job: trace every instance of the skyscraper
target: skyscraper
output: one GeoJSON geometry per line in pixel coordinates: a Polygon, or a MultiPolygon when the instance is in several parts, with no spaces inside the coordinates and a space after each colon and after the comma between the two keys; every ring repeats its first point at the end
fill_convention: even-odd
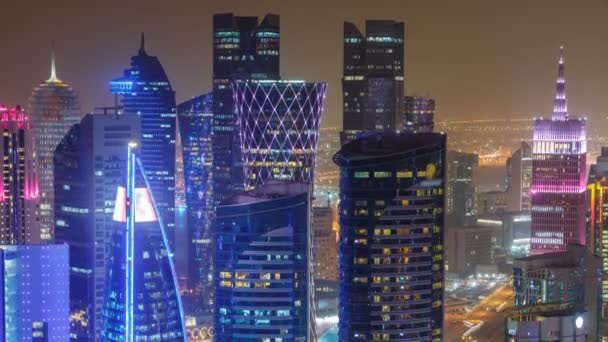
{"type": "Polygon", "coordinates": [[[334,160],[340,167],[340,200],[339,265],[340,269],[339,312],[339,332],[341,341],[443,341],[444,272],[444,202],[446,135],[437,133],[399,134],[392,132],[360,134],[356,140],[347,144],[334,156],[334,160]]]}
{"type": "Polygon", "coordinates": [[[2,307],[0,321],[5,326],[0,328],[0,332],[4,331],[5,335],[0,336],[0,340],[7,342],[38,341],[68,341],[70,337],[69,320],[70,319],[68,245],[48,245],[8,245],[0,246],[0,258],[2,262],[0,278],[1,282],[2,307]]]}
{"type": "Polygon", "coordinates": [[[596,164],[591,165],[587,185],[587,233],[587,247],[597,256],[603,258],[602,299],[602,314],[605,318],[608,314],[608,219],[608,148],[602,146],[601,155],[597,157],[596,164]]]}
{"type": "MultiPolygon", "coordinates": [[[[192,290],[192,295],[187,297],[194,299],[194,308],[205,313],[210,313],[212,309],[213,287],[212,276],[213,258],[211,225],[214,215],[212,161],[213,163],[213,152],[211,144],[213,123],[212,104],[212,93],[206,93],[193,98],[178,105],[177,111],[184,165],[186,216],[187,222],[186,227],[188,244],[180,247],[182,256],[185,260],[188,278],[187,287],[192,290]]],[[[176,258],[179,258],[180,251],[176,251],[176,258]]]]}
{"type": "Polygon", "coordinates": [[[231,13],[215,14],[213,20],[213,104],[212,108],[213,116],[213,143],[214,185],[215,205],[243,188],[244,178],[238,123],[231,85],[232,81],[241,80],[279,79],[280,21],[278,15],[268,14],[258,26],[258,17],[247,17],[235,16],[231,13]]]}
{"type": "Polygon", "coordinates": [[[217,209],[217,219],[215,235],[215,275],[216,301],[214,329],[214,340],[218,342],[239,341],[314,341],[315,327],[313,312],[311,264],[310,209],[310,184],[283,182],[272,182],[251,191],[244,192],[224,201],[217,209]]]}
{"type": "Polygon", "coordinates": [[[290,181],[312,184],[315,166],[320,125],[327,83],[311,83],[299,81],[250,81],[233,83],[236,105],[236,110],[239,117],[240,132],[244,165],[246,189],[253,189],[271,180],[290,181]]]}
{"type": "MultiPolygon", "coordinates": [[[[429,97],[405,96],[403,107],[404,113],[403,129],[407,131],[415,133],[420,132],[433,132],[434,124],[435,100],[429,97]]],[[[398,126],[397,129],[401,129],[398,126]]]]}
{"type": "Polygon", "coordinates": [[[36,165],[34,145],[30,119],[20,107],[10,109],[0,105],[0,124],[3,139],[0,140],[0,155],[2,159],[2,174],[0,178],[0,229],[0,244],[16,244],[39,243],[43,242],[39,219],[39,205],[40,201],[38,172],[36,165]]]}
{"type": "Polygon", "coordinates": [[[475,174],[479,159],[477,154],[454,151],[447,152],[447,177],[448,181],[446,185],[446,211],[449,216],[449,224],[462,225],[466,223],[476,215],[476,193],[475,174]]]}
{"type": "Polygon", "coordinates": [[[106,282],[106,295],[104,300],[102,339],[106,341],[119,342],[128,341],[162,341],[171,342],[184,341],[186,337],[184,315],[173,260],[164,226],[142,161],[134,152],[137,148],[135,143],[128,144],[126,187],[118,186],[113,214],[115,225],[108,262],[106,282]]]}
{"type": "Polygon", "coordinates": [[[140,124],[139,117],[133,115],[87,114],[80,123],[73,126],[57,147],[54,154],[55,218],[55,239],[57,243],[69,245],[70,287],[70,307],[71,325],[70,332],[72,341],[99,341],[101,337],[103,301],[105,294],[107,260],[110,256],[111,235],[115,225],[112,218],[116,197],[116,185],[122,183],[126,177],[126,169],[127,161],[125,149],[129,141],[137,140],[140,135],[140,124]]]}
{"type": "Polygon", "coordinates": [[[144,37],[142,32],[141,44],[138,54],[131,58],[131,66],[124,71],[124,76],[110,81],[110,88],[113,93],[121,96],[125,115],[138,115],[141,120],[141,140],[140,147],[141,159],[145,167],[152,191],[156,197],[159,212],[167,231],[170,245],[173,251],[175,211],[175,138],[176,132],[175,93],[163,68],[157,57],[148,55],[145,49],[144,37]]]}
{"type": "Polygon", "coordinates": [[[30,117],[34,134],[34,142],[37,155],[36,162],[39,169],[40,187],[40,222],[41,240],[46,241],[52,241],[54,225],[53,218],[53,152],[61,140],[72,126],[81,120],[79,97],[76,91],[57,77],[54,50],[51,59],[51,70],[49,78],[34,88],[28,102],[28,113],[30,117]]]}
{"type": "Polygon", "coordinates": [[[564,74],[564,63],[563,48],[560,48],[560,53],[556,91],[552,119],[536,119],[534,123],[532,166],[531,197],[531,254],[539,254],[551,252],[566,251],[568,244],[586,244],[585,232],[586,198],[586,184],[585,180],[586,172],[586,119],[569,117],[566,96],[566,86],[564,74]]]}
{"type": "Polygon", "coordinates": [[[352,140],[357,132],[364,131],[388,131],[401,129],[403,125],[403,119],[404,47],[404,23],[387,20],[367,20],[366,25],[366,32],[365,37],[352,22],[344,22],[344,53],[342,86],[343,94],[343,130],[341,134],[342,143],[352,140]]]}
{"type": "Polygon", "coordinates": [[[512,154],[510,158],[507,159],[507,169],[506,188],[509,211],[529,211],[531,207],[530,196],[530,188],[532,173],[532,150],[529,144],[525,142],[521,142],[520,148],[512,154]]]}
{"type": "Polygon", "coordinates": [[[337,264],[338,252],[337,234],[333,229],[334,218],[332,208],[328,202],[327,206],[316,206],[312,208],[312,225],[311,225],[313,241],[313,266],[315,280],[321,279],[326,280],[337,281],[338,275],[338,268],[337,264]]]}

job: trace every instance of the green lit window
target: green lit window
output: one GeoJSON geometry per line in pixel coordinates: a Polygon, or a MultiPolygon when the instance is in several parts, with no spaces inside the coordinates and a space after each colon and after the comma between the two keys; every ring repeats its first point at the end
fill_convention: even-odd
{"type": "Polygon", "coordinates": [[[354,178],[369,178],[369,172],[365,171],[356,171],[354,174],[354,178]]]}

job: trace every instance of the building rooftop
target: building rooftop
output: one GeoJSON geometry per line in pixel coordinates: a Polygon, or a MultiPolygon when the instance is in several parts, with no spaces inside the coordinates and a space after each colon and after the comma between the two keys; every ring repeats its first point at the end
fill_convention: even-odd
{"type": "Polygon", "coordinates": [[[334,155],[333,159],[336,164],[342,167],[354,166],[371,163],[389,158],[401,158],[405,155],[414,154],[417,150],[436,147],[445,145],[446,135],[443,133],[418,133],[414,134],[408,133],[382,132],[366,132],[358,135],[356,139],[345,145],[334,155]]]}
{"type": "Polygon", "coordinates": [[[240,205],[254,203],[259,203],[280,198],[299,195],[309,191],[309,185],[307,184],[295,182],[286,182],[272,181],[254,190],[242,192],[224,200],[220,205],[224,206],[235,205],[240,205]]]}

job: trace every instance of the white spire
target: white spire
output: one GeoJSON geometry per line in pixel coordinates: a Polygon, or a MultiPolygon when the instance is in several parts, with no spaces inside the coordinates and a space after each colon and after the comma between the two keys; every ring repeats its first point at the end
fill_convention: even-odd
{"type": "Polygon", "coordinates": [[[56,74],[55,57],[55,53],[54,42],[52,42],[51,61],[51,67],[50,78],[45,82],[53,83],[57,83],[62,81],[58,79],[56,74]]]}

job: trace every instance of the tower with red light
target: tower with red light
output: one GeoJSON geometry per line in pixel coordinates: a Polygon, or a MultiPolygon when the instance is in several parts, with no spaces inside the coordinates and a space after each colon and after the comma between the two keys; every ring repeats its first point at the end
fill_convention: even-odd
{"type": "Polygon", "coordinates": [[[567,106],[563,48],[560,49],[557,84],[552,119],[536,119],[534,123],[531,198],[531,254],[539,254],[566,251],[569,244],[586,244],[586,226],[585,222],[586,208],[586,119],[570,117],[567,106]]]}
{"type": "Polygon", "coordinates": [[[0,105],[0,126],[2,130],[2,139],[0,139],[0,152],[2,156],[2,173],[0,179],[0,244],[25,244],[41,242],[39,219],[38,220],[39,198],[38,181],[33,140],[30,121],[21,107],[9,108],[0,105]]]}

